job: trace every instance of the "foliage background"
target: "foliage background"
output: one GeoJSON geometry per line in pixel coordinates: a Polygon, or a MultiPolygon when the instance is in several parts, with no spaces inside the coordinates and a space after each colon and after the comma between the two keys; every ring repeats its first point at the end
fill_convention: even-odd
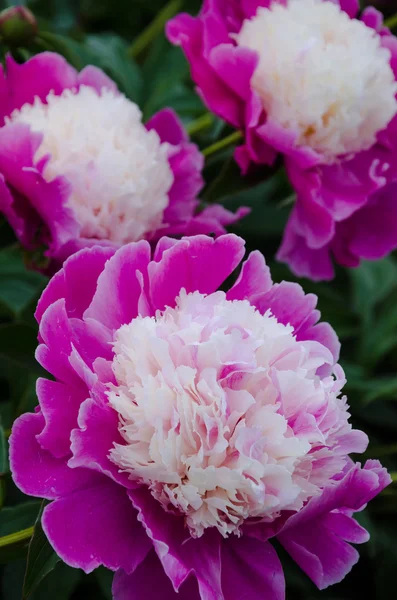
{"type": "MultiPolygon", "coordinates": [[[[38,600],[63,600],[110,599],[111,574],[102,568],[88,576],[59,562],[46,541],[38,524],[29,549],[32,529],[40,509],[40,501],[25,497],[13,485],[7,465],[7,440],[14,418],[35,406],[35,379],[44,373],[34,359],[37,329],[33,314],[37,299],[46,282],[46,278],[27,269],[28,257],[24,256],[6,222],[0,219],[0,466],[0,597],[6,600],[20,600],[23,595],[38,600]]],[[[50,49],[60,52],[78,69],[89,63],[96,64],[114,78],[122,91],[141,106],[145,118],[167,105],[175,108],[186,123],[190,125],[206,113],[190,82],[188,66],[180,51],[167,43],[162,32],[161,11],[179,8],[194,13],[199,9],[200,0],[176,0],[167,4],[162,0],[32,0],[26,3],[38,19],[39,33],[34,41],[11,49],[20,62],[39,51],[50,49]],[[146,29],[157,18],[158,27],[146,29]]],[[[304,288],[317,294],[323,317],[334,326],[342,342],[342,364],[349,378],[346,388],[355,425],[367,431],[371,441],[366,457],[380,458],[397,481],[397,256],[375,263],[365,263],[356,270],[339,270],[332,284],[314,284],[308,281],[301,281],[304,288]]],[[[261,170],[249,179],[241,179],[231,158],[232,148],[207,157],[205,171],[206,187],[203,193],[203,202],[217,201],[233,209],[242,204],[252,207],[252,213],[234,230],[246,239],[249,249],[259,248],[268,259],[275,280],[294,279],[286,267],[273,261],[290,208],[292,192],[282,171],[261,170]]],[[[320,593],[283,553],[282,558],[286,568],[288,600],[327,598],[332,600],[385,599],[393,596],[397,563],[397,483],[393,483],[358,519],[371,531],[371,541],[361,549],[361,561],[343,583],[320,593]]],[[[231,132],[216,118],[206,119],[192,129],[194,140],[204,149],[231,132]]],[[[379,0],[374,2],[388,16],[397,12],[397,0],[379,0]]],[[[9,49],[4,42],[0,48],[1,60],[9,49]]],[[[10,5],[0,1],[0,9],[10,5]]]]}

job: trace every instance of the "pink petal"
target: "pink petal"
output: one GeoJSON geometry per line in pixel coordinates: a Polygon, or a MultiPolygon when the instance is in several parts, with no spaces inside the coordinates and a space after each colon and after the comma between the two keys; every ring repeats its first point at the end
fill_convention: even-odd
{"type": "Polygon", "coordinates": [[[384,489],[392,480],[378,461],[367,461],[362,469],[359,464],[353,465],[339,482],[325,489],[321,496],[312,498],[304,508],[288,520],[278,539],[295,560],[320,589],[341,581],[358,560],[358,554],[347,542],[361,543],[367,541],[367,534],[345,513],[352,513],[361,510],[367,503],[384,489]]]}
{"type": "Polygon", "coordinates": [[[250,300],[257,295],[268,292],[272,286],[272,281],[269,268],[266,264],[264,256],[258,251],[254,251],[249,255],[247,260],[243,263],[241,271],[238,278],[233,286],[227,293],[227,300],[241,300],[246,299],[250,300]]]}
{"type": "Polygon", "coordinates": [[[133,508],[124,489],[111,481],[106,481],[87,489],[81,490],[53,502],[45,508],[42,519],[43,528],[52,546],[59,556],[70,566],[83,569],[88,574],[101,564],[112,570],[122,569],[131,573],[144,560],[151,547],[151,543],[137,519],[136,512],[133,508]]]}
{"type": "Polygon", "coordinates": [[[113,249],[96,246],[96,247],[84,250],[66,260],[62,268],[50,281],[43,293],[38,303],[35,315],[37,321],[40,321],[46,309],[58,299],[65,298],[65,305],[68,316],[80,318],[91,302],[97,286],[97,280],[105,265],[108,259],[112,257],[115,251],[113,249]],[[85,285],[80,285],[83,280],[85,285]]]}
{"type": "Polygon", "coordinates": [[[42,449],[37,440],[37,436],[42,432],[45,424],[43,415],[39,413],[25,413],[14,422],[10,441],[10,464],[14,482],[25,494],[41,498],[54,499],[71,493],[76,490],[91,486],[103,480],[101,475],[85,469],[71,469],[66,465],[66,460],[56,458],[49,452],[42,449]]]}
{"type": "Polygon", "coordinates": [[[153,550],[151,551],[145,559],[132,574],[128,575],[123,571],[117,571],[113,581],[112,592],[114,600],[151,600],[157,598],[161,598],[161,600],[201,600],[194,577],[190,577],[181,587],[178,594],[176,594],[170,580],[165,573],[160,561],[153,550]]]}
{"type": "Polygon", "coordinates": [[[240,538],[231,537],[222,542],[222,589],[225,600],[238,600],[245,598],[252,600],[285,600],[285,581],[282,566],[274,549],[269,542],[262,542],[244,535],[240,538]]]}
{"type": "Polygon", "coordinates": [[[109,405],[105,405],[88,398],[82,403],[78,418],[79,427],[73,430],[70,437],[71,441],[70,447],[73,455],[68,464],[71,468],[86,467],[105,475],[127,488],[135,487],[134,482],[128,480],[128,474],[119,471],[118,467],[108,458],[109,454],[115,443],[123,444],[118,428],[118,415],[109,405]]]}
{"type": "Polygon", "coordinates": [[[78,85],[83,85],[88,86],[96,90],[100,94],[104,89],[109,90],[115,93],[118,93],[118,88],[114,81],[109,78],[102,70],[94,66],[90,65],[82,70],[78,75],[77,80],[78,85]]]}
{"type": "Polygon", "coordinates": [[[87,390],[85,386],[77,387],[68,386],[62,383],[41,378],[37,382],[37,393],[41,410],[45,420],[45,425],[41,433],[37,436],[37,440],[43,449],[49,451],[57,458],[64,457],[70,455],[70,435],[73,428],[77,426],[77,417],[80,406],[87,396],[87,390]]]}
{"type": "Polygon", "coordinates": [[[130,323],[139,313],[138,306],[141,296],[145,294],[142,283],[137,273],[141,273],[145,278],[150,258],[150,244],[143,240],[136,243],[132,243],[120,248],[106,264],[98,279],[96,291],[90,305],[84,313],[84,318],[93,318],[112,330],[118,329],[123,324],[130,323]]]}
{"type": "Polygon", "coordinates": [[[7,76],[10,97],[11,109],[18,109],[27,103],[32,104],[35,97],[39,97],[44,103],[49,93],[52,92],[56,95],[61,95],[65,89],[72,88],[77,85],[77,73],[73,67],[71,67],[63,57],[55,53],[47,52],[43,52],[33,57],[23,64],[19,64],[15,62],[11,55],[8,55],[6,60],[7,76]]]}
{"type": "Polygon", "coordinates": [[[199,291],[205,294],[213,293],[233,271],[237,267],[244,255],[244,240],[232,234],[221,236],[215,240],[205,236],[197,236],[180,240],[170,248],[164,251],[159,262],[151,262],[148,268],[153,308],[162,310],[167,306],[175,306],[175,299],[183,288],[188,292],[199,291]]]}
{"type": "Polygon", "coordinates": [[[131,490],[129,494],[134,506],[139,512],[138,520],[143,524],[147,534],[153,542],[154,547],[166,573],[171,580],[176,592],[191,573],[195,575],[198,583],[201,600],[219,600],[222,596],[220,576],[221,574],[219,536],[210,532],[198,539],[192,539],[184,526],[183,518],[177,517],[168,512],[165,516],[163,507],[153,498],[147,490],[142,488],[138,490],[131,490]]]}
{"type": "Polygon", "coordinates": [[[43,177],[42,172],[43,166],[35,165],[34,160],[34,154],[41,141],[41,134],[32,134],[28,126],[21,124],[12,124],[0,129],[0,170],[7,184],[17,191],[14,200],[14,207],[15,215],[26,221],[24,232],[16,230],[23,241],[30,237],[29,241],[32,245],[38,222],[43,228],[40,239],[35,242],[50,245],[49,254],[54,254],[65,243],[73,237],[78,236],[79,226],[75,220],[72,212],[67,205],[69,194],[69,185],[66,179],[62,177],[58,177],[48,183],[43,177]],[[28,224],[34,214],[35,231],[28,224]]]}
{"type": "Polygon", "coordinates": [[[165,108],[157,113],[146,123],[146,127],[149,131],[153,129],[157,132],[162,143],[167,142],[172,145],[177,146],[188,141],[188,136],[182,123],[175,111],[169,108],[165,108]]]}

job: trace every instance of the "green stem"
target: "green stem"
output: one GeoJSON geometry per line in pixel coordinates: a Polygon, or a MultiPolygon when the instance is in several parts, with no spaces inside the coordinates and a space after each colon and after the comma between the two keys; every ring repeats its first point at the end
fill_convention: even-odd
{"type": "Polygon", "coordinates": [[[143,30],[141,34],[137,37],[128,50],[129,55],[133,58],[136,58],[164,29],[165,24],[169,20],[182,8],[183,0],[172,0],[159,12],[157,16],[147,28],[143,30]]]}
{"type": "Polygon", "coordinates": [[[0,537],[0,547],[3,547],[15,544],[20,542],[27,541],[32,537],[34,531],[34,527],[29,527],[29,528],[19,531],[15,533],[0,537]]]}
{"type": "Polygon", "coordinates": [[[224,138],[218,141],[213,144],[202,150],[202,154],[207,158],[213,155],[234,145],[243,139],[243,134],[239,131],[237,131],[224,138]]]}
{"type": "Polygon", "coordinates": [[[213,123],[213,115],[210,113],[206,113],[197,119],[189,123],[186,128],[187,131],[190,136],[194,135],[202,131],[211,127],[213,123]]]}
{"type": "Polygon", "coordinates": [[[396,27],[397,25],[397,14],[396,14],[391,17],[385,20],[384,25],[390,29],[392,29],[396,27]]]}

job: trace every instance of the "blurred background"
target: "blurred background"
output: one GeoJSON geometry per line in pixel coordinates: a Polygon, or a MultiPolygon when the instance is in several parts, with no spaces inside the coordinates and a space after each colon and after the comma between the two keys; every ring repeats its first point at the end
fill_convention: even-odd
{"type": "MultiPolygon", "coordinates": [[[[286,571],[288,600],[352,600],[370,598],[381,600],[396,597],[395,582],[397,563],[397,255],[375,263],[364,262],[360,268],[348,271],[339,269],[333,283],[315,284],[306,280],[300,281],[305,290],[317,294],[323,318],[334,326],[342,342],[341,363],[349,380],[346,387],[354,425],[365,430],[370,435],[370,445],[364,458],[379,458],[391,472],[394,483],[357,518],[371,532],[371,541],[361,549],[361,560],[344,582],[320,593],[280,549],[281,557],[286,571]]],[[[194,90],[187,63],[179,49],[170,46],[163,35],[164,22],[181,9],[195,14],[200,8],[200,0],[175,0],[167,3],[162,0],[32,0],[23,4],[31,10],[37,22],[21,29],[5,28],[0,14],[0,46],[1,60],[9,50],[19,62],[40,51],[51,50],[61,53],[79,70],[87,64],[94,64],[105,70],[127,96],[139,104],[146,119],[162,107],[171,106],[179,113],[200,148],[207,148],[231,132],[222,122],[208,114],[194,90]]],[[[88,576],[59,562],[39,531],[28,558],[28,542],[42,503],[23,496],[12,483],[7,462],[7,439],[15,417],[35,406],[35,379],[44,373],[34,359],[37,331],[33,315],[37,299],[46,282],[45,277],[26,268],[31,257],[22,254],[8,225],[0,218],[0,597],[5,600],[17,600],[28,597],[34,600],[109,600],[112,574],[101,568],[88,576]],[[18,532],[11,545],[2,543],[4,537],[18,532]]],[[[275,280],[294,279],[287,267],[273,261],[294,197],[282,170],[263,168],[244,180],[240,176],[230,149],[208,156],[205,169],[206,186],[202,194],[203,202],[217,201],[234,210],[241,205],[249,205],[253,212],[233,230],[245,238],[249,249],[259,248],[270,263],[275,280]]],[[[389,18],[397,13],[397,0],[374,0],[373,4],[389,18]]],[[[0,1],[0,10],[9,7],[10,3],[0,1]]]]}

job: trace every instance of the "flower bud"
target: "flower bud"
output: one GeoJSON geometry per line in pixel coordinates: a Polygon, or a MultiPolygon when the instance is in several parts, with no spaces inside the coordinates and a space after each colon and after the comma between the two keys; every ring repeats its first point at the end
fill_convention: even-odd
{"type": "Polygon", "coordinates": [[[0,14],[0,36],[3,42],[11,46],[25,46],[29,44],[36,34],[38,29],[36,19],[30,10],[22,6],[16,6],[3,10],[0,14]]]}

